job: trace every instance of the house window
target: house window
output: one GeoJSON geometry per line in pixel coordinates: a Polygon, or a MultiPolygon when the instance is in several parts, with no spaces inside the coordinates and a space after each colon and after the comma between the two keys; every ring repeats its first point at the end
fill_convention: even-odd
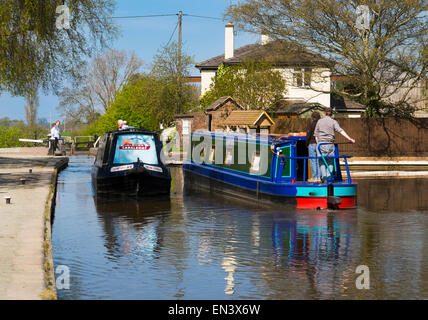
{"type": "Polygon", "coordinates": [[[293,72],[293,85],[297,87],[309,87],[311,86],[312,76],[312,69],[308,68],[295,68],[293,72]]]}

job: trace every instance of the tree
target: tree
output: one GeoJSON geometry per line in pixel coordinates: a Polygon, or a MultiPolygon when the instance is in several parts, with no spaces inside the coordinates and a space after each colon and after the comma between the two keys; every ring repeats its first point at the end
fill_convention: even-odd
{"type": "Polygon", "coordinates": [[[70,88],[65,88],[59,93],[60,100],[60,104],[57,108],[67,120],[70,128],[77,130],[82,129],[86,124],[95,122],[101,114],[107,110],[115,99],[117,94],[138,72],[143,63],[134,53],[129,54],[124,51],[114,50],[107,50],[104,54],[98,56],[90,63],[89,67],[85,65],[87,80],[70,88]]]}
{"type": "Polygon", "coordinates": [[[191,85],[184,83],[184,79],[190,75],[189,69],[194,63],[193,58],[184,53],[179,54],[178,45],[175,41],[168,46],[165,46],[160,49],[155,56],[151,76],[162,81],[165,85],[163,91],[163,102],[166,104],[164,110],[163,108],[165,125],[171,122],[175,113],[182,113],[197,105],[197,94],[195,88],[191,85]]]}
{"type": "Polygon", "coordinates": [[[282,39],[296,47],[304,47],[317,51],[335,62],[331,69],[335,73],[345,75],[357,90],[354,94],[342,91],[336,93],[356,99],[368,106],[369,115],[382,116],[385,110],[396,110],[399,115],[403,109],[412,112],[410,99],[412,90],[418,87],[427,75],[427,44],[428,26],[426,13],[428,9],[427,0],[301,0],[246,0],[239,4],[230,6],[225,15],[237,22],[238,26],[248,31],[265,34],[276,39],[282,39]]]}
{"type": "Polygon", "coordinates": [[[17,0],[0,2],[0,91],[6,90],[15,95],[24,95],[31,90],[31,83],[38,83],[42,89],[57,91],[64,79],[80,80],[82,75],[78,73],[79,67],[86,58],[105,46],[116,34],[116,28],[112,22],[111,17],[114,7],[112,0],[17,0]],[[64,23],[69,17],[69,24],[64,23]],[[57,8],[62,9],[57,14],[57,8]],[[67,7],[58,7],[65,4],[67,7]]]}
{"type": "Polygon", "coordinates": [[[34,132],[34,137],[36,140],[37,136],[37,132],[36,130],[37,122],[37,111],[39,106],[38,89],[36,86],[26,95],[26,103],[25,108],[26,118],[27,124],[30,130],[30,131],[34,132]]]}
{"type": "Polygon", "coordinates": [[[280,72],[274,69],[267,63],[255,60],[248,60],[237,66],[227,66],[221,65],[218,70],[215,79],[210,88],[201,99],[201,105],[205,108],[222,96],[231,96],[239,101],[242,106],[248,110],[253,109],[260,109],[270,111],[278,101],[282,98],[285,91],[286,85],[285,81],[280,72]]]}
{"type": "Polygon", "coordinates": [[[163,106],[161,102],[162,89],[163,87],[160,81],[146,75],[141,75],[126,85],[117,95],[116,99],[103,115],[99,117],[97,121],[87,128],[86,133],[91,134],[96,134],[101,135],[108,131],[117,129],[117,120],[120,119],[126,120],[129,124],[135,127],[151,130],[157,130],[159,127],[159,111],[163,106]]]}
{"type": "Polygon", "coordinates": [[[133,51],[129,56],[126,51],[113,49],[107,51],[102,55],[97,56],[92,62],[88,78],[88,86],[93,92],[98,103],[106,110],[115,99],[116,97],[116,93],[121,90],[126,83],[137,73],[143,64],[142,60],[137,57],[133,51]]]}

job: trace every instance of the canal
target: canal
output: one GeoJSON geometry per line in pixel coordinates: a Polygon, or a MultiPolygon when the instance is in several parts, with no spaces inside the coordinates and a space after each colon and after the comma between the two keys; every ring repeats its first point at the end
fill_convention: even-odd
{"type": "Polygon", "coordinates": [[[58,299],[347,299],[428,299],[428,179],[360,180],[358,192],[359,209],[346,211],[308,210],[304,211],[267,207],[255,207],[248,203],[236,203],[226,199],[198,194],[184,195],[181,167],[171,168],[173,178],[171,198],[131,199],[98,199],[92,190],[90,174],[93,158],[85,155],[71,156],[68,168],[59,174],[57,198],[52,237],[55,267],[64,266],[69,270],[69,286],[58,290],[58,299]],[[358,289],[356,283],[360,274],[355,271],[362,264],[369,268],[370,289],[358,289]]]}

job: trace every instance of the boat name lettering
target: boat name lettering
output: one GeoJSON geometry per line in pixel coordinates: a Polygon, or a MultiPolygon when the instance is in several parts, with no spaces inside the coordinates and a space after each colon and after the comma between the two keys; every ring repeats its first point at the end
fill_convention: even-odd
{"type": "Polygon", "coordinates": [[[111,168],[111,172],[123,171],[135,168],[133,164],[130,165],[126,165],[114,167],[111,168]]]}
{"type": "Polygon", "coordinates": [[[163,169],[159,167],[147,165],[144,165],[145,168],[149,170],[159,172],[163,172],[163,169]]]}
{"type": "Polygon", "coordinates": [[[121,146],[119,146],[120,151],[121,150],[149,150],[150,148],[150,146],[149,145],[139,144],[136,145],[132,144],[125,144],[121,146]]]}

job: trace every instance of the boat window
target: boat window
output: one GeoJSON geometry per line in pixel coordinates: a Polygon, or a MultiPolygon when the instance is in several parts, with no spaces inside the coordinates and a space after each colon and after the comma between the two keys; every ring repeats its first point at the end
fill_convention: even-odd
{"type": "Polygon", "coordinates": [[[105,136],[102,136],[100,139],[98,146],[98,151],[96,157],[95,164],[97,167],[101,167],[103,162],[104,152],[105,148],[106,138],[105,136]]]}
{"type": "Polygon", "coordinates": [[[260,170],[260,152],[255,151],[253,154],[252,159],[252,160],[250,168],[250,172],[252,173],[256,173],[258,174],[260,170]]]}
{"type": "Polygon", "coordinates": [[[230,149],[226,151],[225,161],[225,165],[229,165],[233,164],[233,148],[231,151],[230,149]]]}
{"type": "Polygon", "coordinates": [[[209,160],[210,163],[214,163],[215,161],[215,146],[212,146],[210,153],[209,160]]]}
{"type": "Polygon", "coordinates": [[[200,151],[200,158],[199,158],[201,162],[205,162],[205,147],[203,147],[200,151]]]}
{"type": "Polygon", "coordinates": [[[114,158],[114,164],[121,164],[137,162],[139,158],[139,160],[143,163],[155,165],[158,165],[158,159],[157,155],[155,139],[152,135],[138,134],[123,134],[117,136],[116,148],[114,158]]]}

